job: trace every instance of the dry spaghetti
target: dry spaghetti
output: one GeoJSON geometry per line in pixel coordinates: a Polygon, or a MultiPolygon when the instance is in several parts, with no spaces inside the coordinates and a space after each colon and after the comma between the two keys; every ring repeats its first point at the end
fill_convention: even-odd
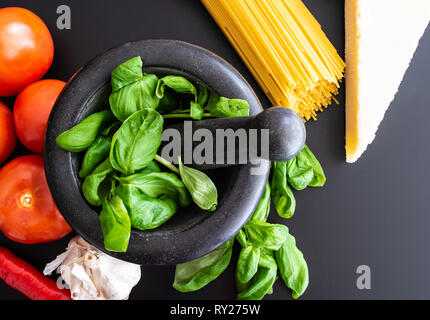
{"type": "Polygon", "coordinates": [[[321,111],[331,103],[338,92],[339,84],[343,77],[345,64],[322,30],[321,27],[301,0],[201,0],[232,44],[274,105],[289,107],[300,114],[306,120],[316,117],[316,112],[321,111]]]}

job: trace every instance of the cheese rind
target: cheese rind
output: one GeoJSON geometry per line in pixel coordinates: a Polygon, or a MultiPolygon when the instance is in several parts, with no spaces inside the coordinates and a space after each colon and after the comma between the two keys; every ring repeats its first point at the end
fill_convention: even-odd
{"type": "Polygon", "coordinates": [[[364,152],[374,139],[379,126],[400,85],[420,40],[430,20],[430,0],[345,0],[345,20],[346,42],[345,46],[346,66],[346,160],[351,163],[356,161],[364,152]]]}

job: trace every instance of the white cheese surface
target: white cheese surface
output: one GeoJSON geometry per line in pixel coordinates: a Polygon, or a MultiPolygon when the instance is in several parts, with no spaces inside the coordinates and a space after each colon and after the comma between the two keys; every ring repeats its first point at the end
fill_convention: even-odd
{"type": "MultiPolygon", "coordinates": [[[[357,15],[358,63],[358,81],[347,82],[347,86],[357,86],[356,91],[350,91],[358,93],[358,107],[346,110],[355,110],[356,114],[358,143],[353,154],[347,155],[347,162],[355,162],[367,148],[374,139],[379,125],[383,118],[386,111],[393,100],[420,40],[430,20],[430,0],[357,0],[357,12],[346,12],[348,22],[354,19],[348,19],[348,15],[357,15]]],[[[414,106],[404,106],[405,108],[414,106]]]]}

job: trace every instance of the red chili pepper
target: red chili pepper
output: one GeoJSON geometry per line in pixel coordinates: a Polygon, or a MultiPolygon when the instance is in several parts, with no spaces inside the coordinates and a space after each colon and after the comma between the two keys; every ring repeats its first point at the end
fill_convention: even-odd
{"type": "Polygon", "coordinates": [[[22,293],[32,300],[71,300],[69,290],[59,289],[56,282],[46,277],[31,265],[15,256],[11,252],[4,248],[0,247],[0,279],[3,279],[8,285],[22,293]]]}

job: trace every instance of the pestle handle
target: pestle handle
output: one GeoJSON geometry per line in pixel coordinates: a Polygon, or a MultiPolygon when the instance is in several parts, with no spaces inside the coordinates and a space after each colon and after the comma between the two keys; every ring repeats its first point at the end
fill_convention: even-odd
{"type": "Polygon", "coordinates": [[[227,118],[208,119],[197,121],[188,121],[168,125],[163,134],[163,141],[159,149],[162,156],[169,154],[174,163],[177,163],[174,154],[179,152],[185,164],[201,170],[213,169],[248,163],[259,158],[272,161],[284,162],[292,159],[303,149],[306,139],[306,131],[304,123],[300,116],[292,110],[282,107],[273,107],[265,110],[256,116],[227,118]],[[234,146],[228,144],[228,140],[235,141],[234,146]],[[201,153],[204,145],[205,152],[201,153]],[[226,136],[221,135],[222,131],[226,136]]]}

